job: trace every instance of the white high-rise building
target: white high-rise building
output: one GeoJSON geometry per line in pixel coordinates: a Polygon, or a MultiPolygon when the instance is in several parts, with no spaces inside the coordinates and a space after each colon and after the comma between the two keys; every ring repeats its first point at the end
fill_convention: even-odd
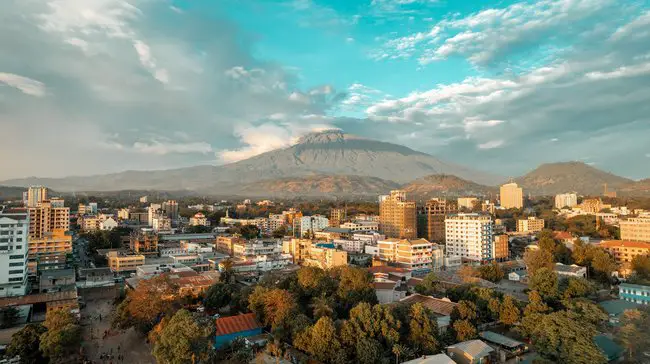
{"type": "Polygon", "coordinates": [[[299,236],[301,237],[305,235],[305,233],[310,232],[315,233],[323,230],[324,228],[329,227],[329,219],[324,216],[318,215],[308,216],[303,217],[298,221],[300,221],[299,226],[299,236]]]}
{"type": "Polygon", "coordinates": [[[478,261],[491,260],[494,256],[493,229],[493,223],[490,215],[471,213],[472,214],[458,213],[460,214],[449,215],[445,220],[446,252],[447,256],[459,256],[468,259],[478,261]]]}
{"type": "Polygon", "coordinates": [[[28,188],[27,195],[27,202],[25,207],[38,207],[42,201],[48,200],[47,192],[47,187],[39,186],[33,186],[28,188]]]}
{"type": "Polygon", "coordinates": [[[29,213],[24,210],[16,210],[15,212],[9,211],[0,213],[0,297],[16,296],[25,295],[27,288],[27,265],[28,251],[29,213]]]}
{"type": "Polygon", "coordinates": [[[577,206],[577,197],[576,193],[566,193],[564,194],[559,194],[555,196],[555,208],[560,209],[564,208],[565,207],[573,207],[577,206]]]}

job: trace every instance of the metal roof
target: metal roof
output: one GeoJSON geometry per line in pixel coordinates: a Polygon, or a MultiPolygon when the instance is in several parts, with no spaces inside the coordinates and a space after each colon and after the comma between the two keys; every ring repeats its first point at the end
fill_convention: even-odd
{"type": "Polygon", "coordinates": [[[254,313],[247,314],[241,314],[236,316],[232,316],[220,318],[215,320],[216,328],[216,336],[228,335],[229,334],[247,331],[261,328],[261,325],[257,321],[256,317],[254,313]]]}
{"type": "Polygon", "coordinates": [[[485,340],[505,347],[513,349],[526,344],[497,333],[489,331],[484,331],[479,333],[479,336],[485,340]]]}

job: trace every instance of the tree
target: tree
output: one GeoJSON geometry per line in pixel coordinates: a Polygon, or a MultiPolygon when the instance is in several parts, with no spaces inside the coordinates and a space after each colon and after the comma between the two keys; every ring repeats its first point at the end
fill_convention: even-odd
{"type": "Polygon", "coordinates": [[[646,255],[636,255],[632,261],[631,266],[636,275],[640,278],[646,280],[650,280],[650,256],[646,255]]]}
{"type": "Polygon", "coordinates": [[[592,267],[595,272],[598,273],[603,281],[609,281],[613,272],[618,269],[618,266],[615,259],[607,252],[603,249],[594,247],[592,254],[592,267]]]}
{"type": "Polygon", "coordinates": [[[556,299],[559,297],[559,293],[558,276],[554,271],[547,268],[540,268],[530,277],[529,286],[531,290],[535,290],[541,295],[544,300],[548,302],[556,299]]]}
{"type": "Polygon", "coordinates": [[[0,328],[8,328],[13,327],[20,318],[19,311],[15,307],[11,306],[9,307],[5,307],[0,310],[0,328]]]}
{"type": "Polygon", "coordinates": [[[488,265],[484,265],[479,268],[479,274],[480,278],[496,283],[497,283],[503,279],[504,273],[500,267],[496,262],[492,262],[494,263],[488,265]]]}
{"type": "Polygon", "coordinates": [[[44,325],[47,331],[42,334],[40,338],[40,349],[45,356],[49,358],[50,363],[70,363],[78,352],[81,340],[81,328],[78,324],[76,319],[69,311],[62,309],[48,312],[44,325]]]}
{"type": "Polygon", "coordinates": [[[295,346],[311,355],[320,362],[327,363],[331,363],[335,362],[336,354],[341,348],[341,344],[337,336],[336,329],[332,320],[328,317],[321,317],[315,325],[302,332],[295,341],[295,346]]]}
{"type": "Polygon", "coordinates": [[[499,321],[503,324],[507,326],[511,326],[518,322],[520,318],[520,311],[516,304],[516,303],[512,296],[506,295],[501,306],[499,317],[499,321]]]}
{"type": "Polygon", "coordinates": [[[207,357],[210,346],[210,341],[213,331],[213,327],[198,324],[189,311],[181,309],[166,323],[154,341],[154,345],[152,353],[158,362],[164,364],[187,363],[194,362],[198,359],[207,357]]]}
{"type": "Polygon", "coordinates": [[[462,281],[465,283],[471,283],[475,281],[475,276],[476,278],[478,274],[476,270],[470,266],[466,265],[464,265],[458,270],[457,275],[461,277],[462,281]]]}
{"type": "Polygon", "coordinates": [[[596,292],[596,287],[589,281],[583,278],[577,277],[569,277],[561,280],[560,285],[562,293],[563,299],[568,300],[581,297],[586,297],[596,292]]]}
{"type": "Polygon", "coordinates": [[[313,316],[316,321],[322,317],[328,317],[332,318],[335,316],[335,312],[333,308],[334,304],[332,298],[324,295],[319,296],[321,297],[314,297],[312,300],[312,304],[310,305],[313,311],[313,316]]]}
{"type": "Polygon", "coordinates": [[[260,233],[260,231],[258,227],[254,225],[245,225],[240,228],[240,233],[244,238],[248,240],[258,238],[260,233]]]}
{"type": "Polygon", "coordinates": [[[271,326],[273,330],[277,329],[281,327],[288,326],[288,321],[296,311],[297,308],[295,300],[290,292],[282,289],[267,289],[258,285],[249,297],[249,309],[256,314],[259,319],[267,326],[271,326]]]}
{"type": "Polygon", "coordinates": [[[399,343],[401,327],[401,323],[393,314],[391,306],[377,305],[372,306],[366,302],[362,302],[353,308],[350,312],[350,318],[343,322],[341,329],[341,338],[344,343],[351,347],[355,346],[358,340],[365,338],[373,338],[380,342],[385,348],[390,349],[394,344],[399,343]]]}
{"type": "Polygon", "coordinates": [[[541,296],[537,291],[533,290],[528,293],[529,303],[525,308],[522,320],[518,330],[521,334],[527,337],[531,336],[539,321],[550,309],[543,300],[541,296]]]}
{"type": "Polygon", "coordinates": [[[45,363],[46,361],[40,349],[40,336],[48,330],[45,327],[39,324],[28,324],[22,329],[12,335],[10,344],[7,347],[7,354],[10,356],[20,356],[22,364],[36,364],[45,363]]]}
{"type": "Polygon", "coordinates": [[[547,250],[537,249],[531,249],[524,254],[524,260],[526,264],[529,275],[533,275],[538,270],[542,268],[546,268],[552,270],[554,265],[552,253],[548,252],[547,250]]]}
{"type": "Polygon", "coordinates": [[[490,298],[488,302],[488,310],[490,314],[491,319],[495,320],[495,321],[499,319],[501,308],[501,301],[497,298],[490,298]]]}
{"type": "Polygon", "coordinates": [[[279,239],[284,237],[288,235],[287,227],[283,225],[276,229],[272,232],[272,236],[273,238],[277,238],[279,239]]]}
{"type": "Polygon", "coordinates": [[[589,250],[587,245],[580,239],[575,239],[573,244],[572,257],[576,265],[585,266],[590,264],[589,250]]]}
{"type": "Polygon", "coordinates": [[[470,301],[461,300],[457,306],[453,310],[451,314],[451,321],[462,320],[468,320],[471,322],[478,318],[477,311],[477,307],[475,303],[470,301]]]}
{"type": "Polygon", "coordinates": [[[439,280],[435,273],[431,272],[426,275],[422,280],[415,288],[416,292],[420,294],[427,295],[432,295],[439,290],[439,280]]]}
{"type": "Polygon", "coordinates": [[[382,358],[382,351],[383,349],[381,345],[377,340],[370,338],[363,338],[358,341],[355,347],[356,358],[360,364],[372,364],[379,363],[382,358]]]}
{"type": "Polygon", "coordinates": [[[440,349],[440,345],[438,335],[438,329],[436,317],[430,310],[426,308],[420,303],[417,303],[411,306],[410,312],[409,333],[408,337],[409,343],[422,354],[427,355],[437,353],[440,349]]]}
{"type": "Polygon", "coordinates": [[[232,289],[229,285],[219,282],[214,284],[206,291],[205,296],[203,300],[203,305],[207,308],[215,310],[218,310],[226,306],[230,303],[232,296],[232,289]]]}
{"type": "Polygon", "coordinates": [[[459,342],[467,341],[473,339],[477,336],[477,330],[475,326],[468,320],[458,320],[453,323],[453,329],[456,335],[456,340],[459,342]]]}
{"type": "Polygon", "coordinates": [[[623,314],[620,327],[618,331],[618,336],[623,346],[626,350],[630,361],[634,361],[641,362],[644,349],[650,346],[650,333],[647,329],[650,325],[650,312],[647,310],[634,309],[636,310],[626,310],[623,314]]]}
{"type": "Polygon", "coordinates": [[[347,266],[337,269],[338,274],[339,284],[337,294],[342,305],[343,311],[346,311],[361,302],[366,302],[372,304],[377,303],[377,298],[372,284],[373,282],[373,276],[366,270],[347,266]]]}
{"type": "Polygon", "coordinates": [[[220,267],[220,273],[219,280],[220,282],[228,284],[233,283],[234,273],[233,266],[234,262],[229,258],[227,258],[219,263],[220,267]]]}

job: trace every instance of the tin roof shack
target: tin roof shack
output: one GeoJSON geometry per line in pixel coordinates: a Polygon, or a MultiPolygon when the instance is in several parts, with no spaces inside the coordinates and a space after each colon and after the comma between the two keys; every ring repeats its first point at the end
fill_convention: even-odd
{"type": "Polygon", "coordinates": [[[257,320],[254,313],[250,313],[220,318],[215,320],[216,328],[215,341],[214,348],[218,349],[230,343],[237,338],[245,338],[257,336],[262,334],[262,326],[257,320]]]}
{"type": "Polygon", "coordinates": [[[481,340],[471,340],[452,345],[447,348],[447,355],[459,364],[475,364],[497,362],[494,360],[495,353],[494,349],[481,340]]]}
{"type": "Polygon", "coordinates": [[[484,331],[479,333],[479,336],[487,343],[496,349],[498,352],[506,354],[506,358],[510,358],[518,356],[525,353],[529,350],[528,346],[522,342],[518,341],[497,333],[489,331],[484,331]]]}

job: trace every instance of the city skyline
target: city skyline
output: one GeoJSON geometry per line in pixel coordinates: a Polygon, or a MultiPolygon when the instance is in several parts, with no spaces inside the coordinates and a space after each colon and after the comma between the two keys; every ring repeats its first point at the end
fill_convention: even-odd
{"type": "Polygon", "coordinates": [[[268,2],[236,1],[51,0],[42,2],[11,1],[3,5],[0,46],[13,51],[0,55],[0,120],[5,138],[0,153],[11,156],[0,173],[0,179],[34,176],[57,177],[228,163],[291,144],[300,136],[312,131],[334,128],[353,134],[402,145],[460,164],[490,170],[505,176],[520,175],[544,162],[578,160],[629,178],[648,178],[643,169],[650,159],[647,143],[649,84],[649,8],[646,2],[616,2],[608,0],[561,0],[464,3],[424,0],[323,1],[309,0],[268,2]]]}

